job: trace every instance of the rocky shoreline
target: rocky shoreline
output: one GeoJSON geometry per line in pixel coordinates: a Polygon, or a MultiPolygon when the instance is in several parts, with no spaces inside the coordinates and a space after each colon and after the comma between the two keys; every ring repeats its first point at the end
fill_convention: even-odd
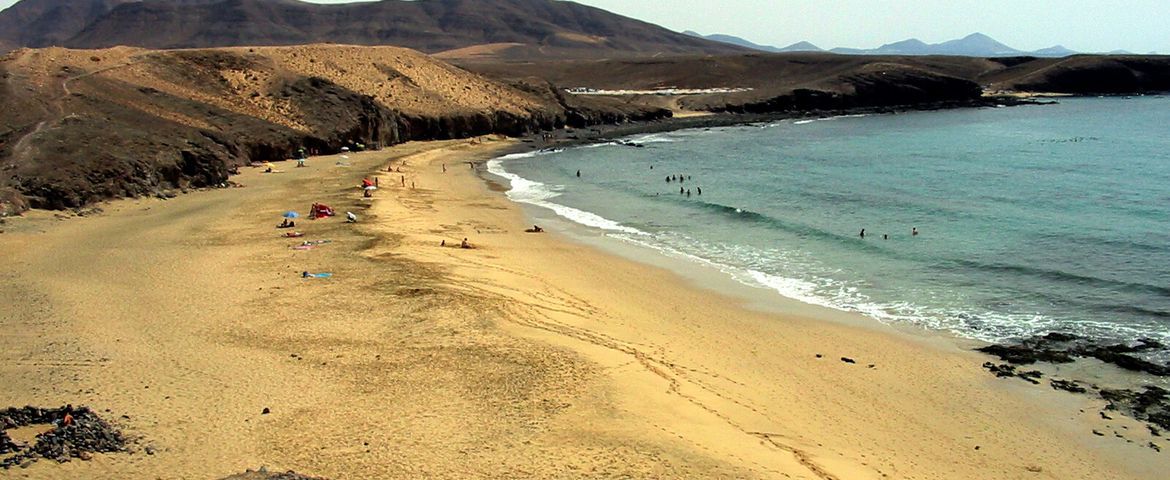
{"type": "MultiPolygon", "coordinates": [[[[983,367],[999,378],[1017,378],[1038,386],[1045,375],[1040,370],[1026,370],[1019,367],[1041,364],[1068,364],[1084,359],[1093,359],[1124,370],[1160,378],[1170,377],[1170,367],[1140,358],[1137,354],[1164,349],[1164,345],[1150,339],[1141,339],[1131,344],[1100,344],[1082,336],[1056,332],[1012,343],[987,345],[976,350],[999,358],[1004,363],[984,362],[983,367]]],[[[1088,395],[1106,401],[1105,409],[1100,413],[1101,419],[1112,420],[1108,412],[1116,412],[1146,423],[1151,436],[1158,437],[1170,429],[1170,391],[1156,385],[1144,384],[1128,388],[1112,388],[1075,379],[1054,378],[1048,379],[1051,388],[1075,394],[1088,395]]],[[[1162,447],[1151,441],[1148,446],[1160,452],[1162,447]]],[[[1098,431],[1093,432],[1098,435],[1103,435],[1098,431]]]]}

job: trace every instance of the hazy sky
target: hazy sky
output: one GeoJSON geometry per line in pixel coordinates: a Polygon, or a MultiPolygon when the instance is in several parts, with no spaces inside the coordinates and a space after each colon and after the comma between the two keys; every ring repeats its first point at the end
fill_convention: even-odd
{"type": "MultiPolygon", "coordinates": [[[[913,37],[929,43],[938,43],[979,31],[1020,50],[1033,50],[1060,44],[1077,51],[1096,52],[1124,49],[1137,53],[1159,52],[1170,53],[1170,2],[1165,0],[758,0],[576,0],[624,15],[658,24],[676,31],[693,30],[706,34],[723,33],[744,37],[757,43],[784,46],[805,39],[823,48],[842,47],[869,48],[913,37]]],[[[315,3],[346,3],[352,0],[309,0],[315,3]]],[[[16,0],[0,0],[0,8],[11,6],[16,0]]]]}

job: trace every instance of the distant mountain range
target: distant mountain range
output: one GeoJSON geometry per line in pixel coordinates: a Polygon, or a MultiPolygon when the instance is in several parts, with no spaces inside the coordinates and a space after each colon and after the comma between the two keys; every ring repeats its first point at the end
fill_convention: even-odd
{"type": "Polygon", "coordinates": [[[682,33],[690,36],[735,45],[752,49],[776,53],[810,51],[819,52],[824,50],[811,43],[804,41],[800,42],[781,48],[770,46],[757,44],[742,38],[734,36],[721,34],[703,35],[689,30],[682,33]]]}
{"type": "Polygon", "coordinates": [[[667,54],[724,54],[748,51],[742,47],[688,36],[648,23],[573,2],[550,0],[440,0],[357,2],[325,5],[293,0],[23,0],[0,12],[0,48],[63,46],[73,48],[103,48],[120,45],[165,49],[234,46],[291,45],[321,43],[402,46],[430,53],[473,47],[482,51],[521,51],[528,56],[563,57],[591,57],[667,54]]]}
{"type": "MultiPolygon", "coordinates": [[[[836,48],[827,51],[833,53],[853,55],[940,55],[982,57],[1032,56],[1037,57],[1064,57],[1079,53],[1059,45],[1035,51],[1024,51],[1013,48],[981,33],[974,33],[963,38],[935,44],[928,44],[917,39],[910,39],[885,45],[872,49],[836,48]]],[[[801,42],[782,48],[757,44],[741,38],[722,34],[702,35],[692,31],[688,31],[684,34],[768,52],[825,51],[808,42],[801,42]]],[[[1123,51],[1114,51],[1109,54],[1129,54],[1123,51]]]]}

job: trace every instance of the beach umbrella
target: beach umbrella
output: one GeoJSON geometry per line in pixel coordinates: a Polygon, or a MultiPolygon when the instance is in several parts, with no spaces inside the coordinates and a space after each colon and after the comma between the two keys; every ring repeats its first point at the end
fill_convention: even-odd
{"type": "Polygon", "coordinates": [[[298,212],[292,211],[285,211],[283,215],[284,218],[298,218],[299,216],[298,212]]]}

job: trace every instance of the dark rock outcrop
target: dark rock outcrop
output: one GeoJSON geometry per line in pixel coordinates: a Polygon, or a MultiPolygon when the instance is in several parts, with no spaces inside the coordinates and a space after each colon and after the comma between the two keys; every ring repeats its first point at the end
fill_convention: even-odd
{"type": "Polygon", "coordinates": [[[1100,393],[1101,397],[1109,402],[1108,409],[1119,411],[1135,419],[1146,421],[1165,430],[1170,428],[1170,391],[1154,386],[1147,386],[1140,390],[1112,389],[1103,389],[1100,393]]]}
{"type": "Polygon", "coordinates": [[[1063,93],[1081,95],[1114,95],[1164,92],[1170,91],[1170,62],[1163,58],[1122,56],[1116,57],[1077,56],[1059,63],[1018,80],[1015,84],[1016,89],[1024,91],[1063,93]]]}
{"type": "Polygon", "coordinates": [[[1003,361],[1018,365],[1026,365],[1039,362],[1054,363],[1071,363],[1077,358],[1094,358],[1117,366],[1124,369],[1159,376],[1170,376],[1170,366],[1161,365],[1135,356],[1132,354],[1163,349],[1163,345],[1151,339],[1141,339],[1130,345],[1122,344],[1098,345],[1082,337],[1062,333],[1055,332],[1030,338],[1015,344],[998,344],[979,348],[978,351],[999,357],[1003,361]]]}
{"type": "MultiPolygon", "coordinates": [[[[1094,358],[1128,370],[1159,376],[1170,374],[1170,368],[1136,357],[1132,354],[1165,348],[1162,344],[1150,339],[1143,339],[1131,344],[1096,345],[1084,337],[1056,332],[1033,337],[1012,345],[991,345],[976,350],[997,356],[1010,364],[997,364],[987,361],[982,365],[998,377],[1018,377],[1035,384],[1039,384],[1040,372],[1019,372],[1016,365],[1028,365],[1040,362],[1049,363],[1071,363],[1077,358],[1094,358]]],[[[1135,389],[1107,389],[1092,385],[1096,395],[1109,402],[1107,408],[1148,423],[1152,432],[1158,432],[1157,427],[1170,430],[1170,392],[1156,386],[1148,385],[1135,389]]],[[[1052,379],[1049,384],[1053,389],[1082,394],[1092,393],[1079,382],[1061,379],[1052,379]]],[[[1101,417],[1106,420],[1111,419],[1102,412],[1101,417]]]]}

